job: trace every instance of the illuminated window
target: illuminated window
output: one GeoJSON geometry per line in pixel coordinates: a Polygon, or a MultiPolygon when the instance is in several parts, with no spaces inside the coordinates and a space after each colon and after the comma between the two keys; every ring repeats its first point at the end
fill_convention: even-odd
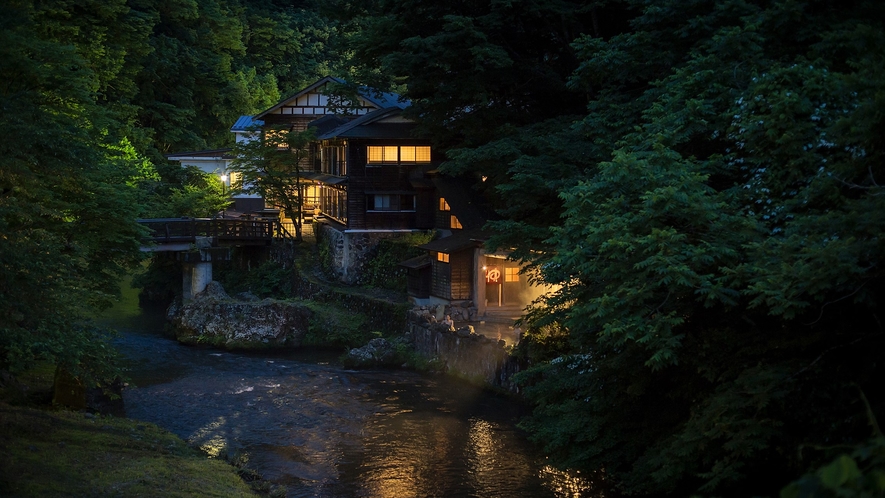
{"type": "Polygon", "coordinates": [[[402,146],[400,149],[400,158],[401,162],[430,162],[430,146],[402,146]]]}
{"type": "Polygon", "coordinates": [[[398,163],[398,146],[368,146],[368,163],[398,163]]]}
{"type": "Polygon", "coordinates": [[[437,255],[437,260],[441,262],[449,263],[449,254],[438,252],[437,255]]]}
{"type": "Polygon", "coordinates": [[[440,198],[439,201],[439,210],[442,211],[450,211],[450,207],[447,202],[444,198],[440,198]]]}
{"type": "Polygon", "coordinates": [[[230,172],[229,175],[230,182],[229,185],[233,188],[242,188],[242,177],[241,173],[235,172],[230,172]]]}
{"type": "Polygon", "coordinates": [[[513,267],[506,267],[505,270],[505,282],[519,282],[519,268],[513,267]]]}
{"type": "Polygon", "coordinates": [[[404,163],[426,163],[430,162],[430,146],[368,146],[367,161],[370,164],[380,164],[384,163],[393,164],[401,162],[404,163]]]}
{"type": "Polygon", "coordinates": [[[462,229],[463,227],[457,217],[451,214],[450,219],[450,228],[455,229],[462,229]]]}

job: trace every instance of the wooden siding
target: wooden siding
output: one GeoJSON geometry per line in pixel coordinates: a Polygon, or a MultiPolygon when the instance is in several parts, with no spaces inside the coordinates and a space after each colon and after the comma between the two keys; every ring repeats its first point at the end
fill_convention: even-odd
{"type": "Polygon", "coordinates": [[[418,298],[426,298],[430,296],[431,266],[425,266],[421,268],[408,268],[407,285],[408,295],[418,298]]]}
{"type": "MultiPolygon", "coordinates": [[[[445,263],[434,259],[432,263],[431,286],[431,294],[438,297],[451,300],[464,300],[472,298],[473,278],[473,250],[467,250],[450,254],[450,263],[445,263]]],[[[435,253],[431,258],[436,258],[435,253]]]]}
{"type": "Polygon", "coordinates": [[[452,299],[450,282],[451,278],[451,271],[450,264],[434,260],[431,263],[432,270],[431,277],[431,294],[444,299],[452,299]]]}
{"type": "Polygon", "coordinates": [[[473,250],[455,252],[450,255],[451,277],[451,299],[459,300],[462,299],[470,299],[473,286],[473,250]]]}
{"type": "Polygon", "coordinates": [[[434,223],[435,203],[438,199],[431,190],[419,190],[416,199],[416,203],[415,224],[418,229],[431,229],[437,227],[434,223]]]}
{"type": "Polygon", "coordinates": [[[407,164],[399,165],[388,164],[376,166],[367,166],[367,145],[408,145],[415,144],[415,140],[348,140],[347,151],[348,229],[432,229],[433,201],[428,202],[427,197],[434,197],[428,193],[423,196],[414,188],[409,180],[411,170],[420,166],[407,164]],[[374,194],[383,193],[416,195],[415,211],[378,211],[368,212],[367,197],[369,193],[374,194]]]}

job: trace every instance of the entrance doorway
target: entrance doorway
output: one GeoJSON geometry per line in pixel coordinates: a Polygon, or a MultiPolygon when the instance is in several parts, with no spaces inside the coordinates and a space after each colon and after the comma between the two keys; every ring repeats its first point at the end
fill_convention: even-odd
{"type": "Polygon", "coordinates": [[[524,275],[519,274],[519,265],[515,262],[506,259],[502,257],[485,256],[483,268],[485,284],[486,307],[521,306],[525,304],[524,294],[528,287],[528,283],[524,275]]]}

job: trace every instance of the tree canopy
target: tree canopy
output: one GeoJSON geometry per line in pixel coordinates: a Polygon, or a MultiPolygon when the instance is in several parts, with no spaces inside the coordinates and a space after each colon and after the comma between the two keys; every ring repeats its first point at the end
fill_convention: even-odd
{"type": "Polygon", "coordinates": [[[449,172],[482,175],[503,220],[488,225],[498,233],[491,244],[510,249],[559,289],[531,309],[524,348],[532,350],[536,363],[521,379],[536,409],[524,425],[561,465],[604,472],[626,492],[684,495],[697,492],[721,495],[770,494],[804,471],[873,436],[868,415],[882,417],[881,323],[883,235],[883,52],[885,13],[878,1],[771,1],[467,2],[445,3],[419,1],[382,3],[361,50],[413,102],[410,112],[447,148],[449,172]]]}
{"type": "Polygon", "coordinates": [[[231,124],[242,114],[252,114],[275,103],[280,96],[344,65],[348,58],[339,41],[350,28],[323,14],[315,2],[273,3],[238,0],[138,1],[116,0],[11,0],[2,4],[0,115],[5,136],[0,151],[0,370],[17,372],[38,360],[50,360],[75,373],[100,377],[111,350],[85,318],[113,300],[120,278],[140,261],[140,231],[135,220],[143,216],[204,216],[215,213],[226,202],[218,179],[165,160],[164,153],[232,146],[231,124]]]}
{"type": "MultiPolygon", "coordinates": [[[[401,93],[413,103],[406,112],[449,158],[442,170],[473,177],[500,216],[489,244],[511,251],[556,290],[530,309],[521,350],[534,363],[520,378],[534,409],[524,425],[559,465],[604,473],[626,493],[744,495],[769,493],[825,461],[854,479],[882,457],[870,420],[883,419],[883,280],[885,89],[885,11],[873,0],[725,0],[471,1],[393,0],[270,2],[246,0],[130,1],[13,0],[0,5],[0,106],[5,138],[0,145],[0,367],[14,371],[41,357],[72,367],[101,364],[108,351],[82,317],[111,298],[117,277],[138,260],[137,216],[170,208],[157,204],[179,194],[177,211],[212,209],[218,199],[214,182],[166,162],[163,153],[231,146],[230,125],[239,114],[251,114],[327,73],[401,93]]],[[[794,485],[810,489],[842,481],[825,472],[794,485]]],[[[271,153],[254,164],[276,164],[271,153]]]]}
{"type": "Polygon", "coordinates": [[[30,365],[36,359],[48,359],[76,374],[91,374],[101,379],[111,353],[85,319],[94,308],[106,307],[115,293],[122,274],[139,260],[139,243],[137,182],[147,174],[146,165],[120,131],[113,115],[96,102],[94,90],[107,80],[74,46],[39,36],[33,15],[26,5],[5,3],[0,9],[0,69],[5,78],[0,90],[0,123],[5,135],[0,144],[0,296],[0,369],[16,371],[30,365]]]}

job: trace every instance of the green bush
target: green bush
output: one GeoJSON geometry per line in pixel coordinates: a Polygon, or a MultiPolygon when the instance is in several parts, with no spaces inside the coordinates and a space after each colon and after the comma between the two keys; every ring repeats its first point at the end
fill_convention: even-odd
{"type": "Polygon", "coordinates": [[[364,346],[370,339],[376,337],[369,331],[365,330],[366,317],[362,314],[350,311],[328,303],[318,303],[310,301],[304,302],[314,313],[309,324],[309,330],[303,341],[303,345],[336,348],[348,348],[364,346]]]}
{"type": "Polygon", "coordinates": [[[404,290],[407,286],[407,270],[397,264],[403,261],[421,255],[427,252],[417,247],[429,242],[433,236],[432,232],[425,233],[415,233],[392,239],[382,239],[374,250],[370,251],[367,255],[367,262],[360,277],[359,285],[381,288],[392,290],[404,290]]]}

